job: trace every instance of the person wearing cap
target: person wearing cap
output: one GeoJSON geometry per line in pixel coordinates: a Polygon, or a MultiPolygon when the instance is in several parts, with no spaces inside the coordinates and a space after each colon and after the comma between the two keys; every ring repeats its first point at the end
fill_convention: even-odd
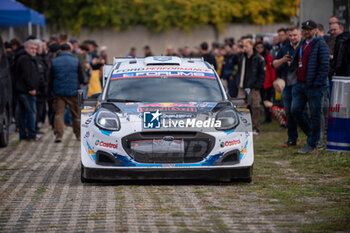
{"type": "Polygon", "coordinates": [[[294,86],[292,92],[293,101],[292,102],[291,111],[298,124],[308,138],[305,147],[298,151],[301,153],[310,153],[315,150],[320,138],[321,118],[321,105],[324,87],[326,86],[328,79],[329,65],[329,57],[330,51],[324,39],[316,33],[317,25],[313,20],[306,20],[302,25],[302,34],[305,39],[301,41],[296,50],[296,56],[293,58],[291,66],[296,65],[297,67],[297,82],[294,86]],[[310,119],[302,117],[304,110],[307,103],[308,103],[310,110],[310,119]]]}
{"type": "Polygon", "coordinates": [[[89,62],[91,63],[93,59],[93,58],[97,56],[98,58],[97,51],[97,47],[98,47],[97,43],[93,40],[86,40],[82,43],[85,44],[88,46],[89,50],[88,57],[89,55],[89,62]]]}
{"type": "Polygon", "coordinates": [[[56,136],[55,142],[60,142],[62,141],[64,126],[64,115],[67,103],[69,105],[72,116],[73,126],[73,131],[77,139],[80,140],[80,110],[78,104],[78,89],[80,84],[84,83],[84,78],[81,66],[78,59],[74,57],[71,52],[71,48],[69,44],[62,44],[61,47],[61,51],[57,57],[52,60],[52,67],[50,73],[50,87],[52,88],[54,96],[54,102],[53,104],[55,112],[54,123],[54,128],[56,136]]]}

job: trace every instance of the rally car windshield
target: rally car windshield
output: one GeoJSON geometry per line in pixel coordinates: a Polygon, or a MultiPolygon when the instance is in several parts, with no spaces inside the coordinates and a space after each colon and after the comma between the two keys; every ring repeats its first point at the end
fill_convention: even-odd
{"type": "Polygon", "coordinates": [[[113,78],[113,75],[109,84],[106,96],[107,101],[119,100],[118,101],[128,100],[144,102],[218,102],[223,100],[224,98],[216,78],[212,77],[182,77],[160,76],[134,77],[113,78]]]}

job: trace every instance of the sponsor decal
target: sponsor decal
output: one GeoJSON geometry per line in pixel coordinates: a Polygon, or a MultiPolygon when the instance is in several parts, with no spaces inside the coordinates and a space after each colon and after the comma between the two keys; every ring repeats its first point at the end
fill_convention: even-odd
{"type": "Polygon", "coordinates": [[[340,111],[340,104],[337,104],[333,107],[330,103],[329,106],[329,112],[335,112],[339,113],[340,111]]]}
{"type": "Polygon", "coordinates": [[[247,148],[243,148],[242,150],[241,148],[241,154],[243,154],[247,153],[247,148]]]}
{"type": "Polygon", "coordinates": [[[189,118],[184,114],[179,114],[179,118],[169,118],[168,116],[164,116],[158,110],[156,111],[145,111],[143,114],[143,128],[146,129],[158,129],[162,127],[165,128],[195,128],[193,127],[202,128],[206,128],[221,127],[221,121],[217,120],[214,119],[216,118],[209,118],[206,120],[198,120],[195,118],[189,118]],[[187,119],[180,119],[184,117],[187,119]]]}
{"type": "Polygon", "coordinates": [[[86,125],[90,124],[92,120],[92,118],[88,118],[85,122],[86,125]]]}
{"type": "Polygon", "coordinates": [[[119,79],[132,78],[154,77],[185,77],[215,79],[216,79],[216,77],[214,73],[201,72],[191,71],[173,71],[166,70],[162,71],[141,71],[137,72],[121,73],[113,74],[111,78],[111,80],[119,79]]]}
{"type": "Polygon", "coordinates": [[[249,114],[250,113],[249,109],[239,108],[236,109],[241,116],[245,116],[249,114]]]}
{"type": "Polygon", "coordinates": [[[167,112],[175,111],[192,112],[197,112],[197,108],[195,107],[140,107],[139,109],[138,107],[138,112],[143,112],[160,111],[169,111],[167,112]]]}
{"type": "Polygon", "coordinates": [[[194,118],[197,116],[194,114],[179,113],[175,113],[173,114],[163,114],[162,117],[164,119],[181,119],[194,118]]]}
{"type": "Polygon", "coordinates": [[[241,122],[246,126],[248,126],[252,124],[250,123],[249,123],[247,119],[243,117],[240,117],[241,122]]]}
{"type": "Polygon", "coordinates": [[[241,143],[240,139],[236,140],[221,142],[220,145],[222,148],[229,146],[231,146],[236,145],[241,143]]]}
{"type": "Polygon", "coordinates": [[[215,120],[215,118],[209,118],[206,120],[197,120],[196,118],[192,118],[192,119],[181,120],[175,119],[163,119],[162,122],[162,126],[165,128],[191,128],[195,127],[200,128],[206,128],[221,127],[221,121],[219,120],[215,120]]]}
{"type": "Polygon", "coordinates": [[[151,104],[145,104],[139,107],[192,107],[195,105],[191,104],[175,103],[155,103],[151,104]]]}
{"type": "Polygon", "coordinates": [[[86,127],[85,128],[89,127],[90,122],[91,124],[92,118],[88,118],[85,122],[86,123],[82,124],[82,127],[86,127]]]}
{"type": "Polygon", "coordinates": [[[87,131],[84,137],[85,139],[89,138],[90,134],[90,133],[91,132],[87,131]]]}
{"type": "Polygon", "coordinates": [[[118,148],[118,144],[115,144],[102,141],[98,140],[96,140],[95,145],[98,146],[109,148],[117,149],[118,148]]]}
{"type": "Polygon", "coordinates": [[[188,67],[187,68],[181,67],[170,67],[164,66],[166,67],[154,67],[138,68],[134,68],[119,70],[114,71],[113,74],[124,73],[130,72],[145,71],[193,71],[197,72],[214,73],[209,69],[194,68],[188,67]]]}
{"type": "Polygon", "coordinates": [[[249,123],[248,122],[245,118],[241,117],[240,116],[241,121],[245,124],[249,123]]]}
{"type": "Polygon", "coordinates": [[[94,109],[94,108],[90,106],[84,106],[82,110],[80,111],[83,112],[88,112],[92,111],[93,113],[94,109]]]}
{"type": "Polygon", "coordinates": [[[161,124],[161,114],[158,109],[157,111],[146,111],[144,112],[143,121],[143,128],[155,129],[159,129],[161,127],[160,122],[161,124]]]}
{"type": "Polygon", "coordinates": [[[88,149],[88,154],[90,155],[94,155],[95,153],[95,151],[91,149],[88,149]]]}

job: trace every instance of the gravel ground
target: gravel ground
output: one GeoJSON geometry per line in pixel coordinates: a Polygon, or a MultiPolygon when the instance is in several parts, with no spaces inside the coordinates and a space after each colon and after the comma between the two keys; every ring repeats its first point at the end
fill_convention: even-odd
{"type": "Polygon", "coordinates": [[[17,135],[11,135],[10,146],[0,149],[0,232],[37,232],[41,231],[70,232],[206,232],[295,232],[299,228],[294,228],[293,224],[297,223],[301,224],[305,221],[302,215],[294,214],[273,214],[275,209],[279,207],[279,203],[262,195],[256,185],[257,181],[253,179],[252,184],[240,183],[220,183],[201,181],[139,181],[112,183],[103,183],[81,184],[80,179],[80,144],[74,137],[71,129],[66,129],[62,143],[56,144],[51,130],[47,126],[43,129],[44,133],[41,141],[35,142],[18,141],[17,135]]]}

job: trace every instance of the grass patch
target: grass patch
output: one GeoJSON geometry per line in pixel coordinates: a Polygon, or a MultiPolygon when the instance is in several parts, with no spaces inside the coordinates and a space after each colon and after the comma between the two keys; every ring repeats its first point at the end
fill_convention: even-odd
{"type": "Polygon", "coordinates": [[[177,212],[172,212],[171,215],[173,217],[181,217],[185,216],[185,213],[180,211],[175,211],[177,212]]]}
{"type": "Polygon", "coordinates": [[[20,140],[16,140],[14,141],[9,145],[12,147],[18,147],[16,146],[20,145],[21,141],[20,140]]]}
{"type": "Polygon", "coordinates": [[[105,219],[101,216],[101,214],[96,213],[92,213],[91,215],[90,213],[88,220],[97,221],[105,219]]]}
{"type": "Polygon", "coordinates": [[[204,208],[209,211],[220,211],[228,209],[223,207],[217,206],[208,206],[204,208]]]}
{"type": "Polygon", "coordinates": [[[115,198],[116,201],[124,201],[125,200],[125,196],[123,195],[117,195],[115,198]]]}
{"type": "Polygon", "coordinates": [[[328,217],[326,221],[317,221],[307,224],[300,225],[302,229],[301,232],[332,232],[348,230],[350,229],[350,206],[343,206],[331,211],[327,210],[327,217],[329,213],[333,215],[328,217]]]}
{"type": "Polygon", "coordinates": [[[39,188],[34,192],[37,194],[41,194],[46,192],[46,188],[45,187],[41,187],[39,188]]]}
{"type": "Polygon", "coordinates": [[[302,232],[307,232],[322,231],[326,232],[343,231],[350,228],[350,153],[342,153],[332,152],[325,150],[319,150],[310,154],[299,154],[296,152],[306,144],[306,136],[300,131],[299,136],[298,147],[283,148],[282,146],[287,139],[287,131],[276,131],[278,125],[274,122],[270,124],[262,125],[260,135],[254,138],[254,146],[255,158],[253,182],[249,189],[255,192],[261,197],[266,199],[274,208],[262,213],[269,215],[286,215],[295,214],[303,218],[308,219],[308,224],[300,224],[296,223],[292,224],[302,232]],[[267,200],[274,200],[273,202],[267,200]]]}

